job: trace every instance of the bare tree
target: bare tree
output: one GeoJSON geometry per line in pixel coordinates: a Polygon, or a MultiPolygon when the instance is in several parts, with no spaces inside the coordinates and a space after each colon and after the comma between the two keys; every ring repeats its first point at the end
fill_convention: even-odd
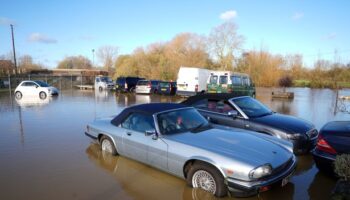
{"type": "Polygon", "coordinates": [[[43,68],[40,64],[34,63],[32,56],[28,55],[24,55],[19,57],[19,67],[26,70],[40,69],[43,68]]]}
{"type": "Polygon", "coordinates": [[[83,56],[72,56],[64,58],[62,61],[60,61],[57,67],[59,69],[91,69],[92,67],[91,61],[87,58],[83,56]]]}
{"type": "Polygon", "coordinates": [[[97,51],[97,56],[100,62],[103,63],[103,67],[109,72],[113,72],[114,71],[113,67],[115,62],[117,58],[119,48],[116,46],[115,46],[108,45],[100,47],[97,51]]]}
{"type": "Polygon", "coordinates": [[[208,40],[208,46],[212,55],[218,62],[223,70],[229,70],[233,69],[234,64],[235,54],[240,50],[242,43],[243,45],[244,40],[243,36],[237,33],[238,26],[233,22],[226,22],[213,28],[210,33],[208,40]]]}

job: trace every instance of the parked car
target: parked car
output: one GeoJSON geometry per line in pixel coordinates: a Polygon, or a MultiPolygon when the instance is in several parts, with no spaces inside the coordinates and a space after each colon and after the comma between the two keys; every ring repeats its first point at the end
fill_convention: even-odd
{"type": "Polygon", "coordinates": [[[197,110],[211,122],[217,124],[250,130],[287,140],[293,143],[295,153],[298,154],[307,153],[315,147],[318,133],[313,124],[302,119],[287,115],[281,114],[274,112],[257,100],[248,96],[238,96],[231,94],[226,94],[222,93],[220,94],[203,94],[190,97],[182,103],[186,105],[195,107],[197,110]]]}
{"type": "Polygon", "coordinates": [[[256,93],[254,84],[248,74],[234,72],[234,73],[227,71],[212,71],[209,78],[208,77],[207,86],[207,92],[210,93],[233,93],[239,95],[250,96],[255,98],[256,93]]]}
{"type": "Polygon", "coordinates": [[[177,83],[177,95],[184,96],[189,96],[194,95],[198,93],[204,93],[206,90],[207,84],[207,80],[210,74],[210,71],[206,69],[201,68],[187,67],[180,67],[178,74],[177,83]]]}
{"type": "Polygon", "coordinates": [[[115,87],[117,91],[124,92],[135,92],[136,85],[139,80],[144,80],[144,78],[136,77],[118,77],[116,81],[115,87]]]}
{"type": "Polygon", "coordinates": [[[101,91],[107,89],[114,89],[115,84],[113,83],[112,79],[106,76],[97,76],[99,77],[95,77],[95,80],[94,87],[96,91],[97,89],[101,91]]]}
{"type": "Polygon", "coordinates": [[[118,116],[96,120],[87,126],[86,135],[97,141],[101,145],[101,149],[114,155],[118,154],[144,163],[184,179],[193,187],[200,188],[220,197],[227,195],[228,191],[237,196],[250,196],[270,189],[272,185],[284,186],[288,181],[296,167],[296,158],[292,152],[292,143],[268,136],[254,133],[248,133],[238,128],[234,133],[221,129],[214,129],[204,117],[200,115],[196,109],[181,104],[169,103],[151,103],[149,104],[141,104],[126,108],[118,116]]]}
{"type": "Polygon", "coordinates": [[[160,83],[159,81],[158,88],[158,94],[175,95],[176,93],[177,88],[176,83],[177,82],[173,82],[161,81],[160,83]]]}
{"type": "Polygon", "coordinates": [[[334,121],[328,123],[321,128],[318,138],[317,144],[315,149],[312,153],[316,165],[320,170],[330,174],[334,174],[334,168],[333,164],[337,155],[344,154],[350,154],[350,121],[334,121]]]}
{"type": "Polygon", "coordinates": [[[39,97],[42,99],[44,99],[48,96],[58,95],[59,93],[58,89],[54,87],[51,86],[45,82],[41,81],[37,81],[25,80],[27,81],[23,81],[16,87],[15,92],[15,98],[17,99],[21,99],[23,96],[26,97],[34,96],[39,97]]]}
{"type": "Polygon", "coordinates": [[[159,81],[157,80],[139,80],[137,83],[135,92],[138,94],[150,94],[157,93],[158,89],[158,85],[159,81]]]}

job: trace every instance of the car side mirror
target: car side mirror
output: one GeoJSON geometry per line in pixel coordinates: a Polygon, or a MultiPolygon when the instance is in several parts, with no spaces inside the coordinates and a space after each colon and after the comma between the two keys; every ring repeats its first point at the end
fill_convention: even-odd
{"type": "Polygon", "coordinates": [[[236,118],[238,116],[238,112],[236,110],[232,110],[228,112],[227,115],[233,118],[236,118]]]}
{"type": "Polygon", "coordinates": [[[156,133],[156,130],[152,129],[153,130],[146,130],[145,132],[145,136],[152,136],[152,139],[156,140],[158,137],[156,133]]]}

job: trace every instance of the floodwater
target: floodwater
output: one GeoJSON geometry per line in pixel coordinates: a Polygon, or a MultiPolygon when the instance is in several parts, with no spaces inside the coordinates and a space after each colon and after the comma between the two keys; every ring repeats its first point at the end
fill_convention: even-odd
{"type": "MultiPolygon", "coordinates": [[[[101,117],[114,115],[126,106],[140,103],[159,102],[177,102],[182,100],[178,97],[123,94],[117,94],[110,92],[68,90],[63,92],[57,97],[44,100],[27,98],[17,101],[8,93],[0,93],[0,200],[43,199],[159,199],[215,199],[211,194],[187,187],[183,180],[132,160],[118,156],[114,157],[100,151],[98,145],[91,143],[90,139],[84,135],[86,125],[95,119],[101,117]]],[[[272,100],[270,96],[272,89],[258,88],[256,97],[275,111],[300,117],[313,122],[318,129],[328,121],[335,120],[350,120],[350,114],[339,112],[334,113],[335,97],[335,92],[331,90],[318,90],[302,88],[294,88],[295,96],[294,100],[272,100]]],[[[310,155],[298,156],[298,165],[297,170],[290,183],[282,188],[276,188],[249,199],[327,199],[336,181],[318,171],[310,155]]],[[[337,106],[350,109],[349,102],[340,101],[337,106]]],[[[350,90],[342,90],[340,95],[350,95],[350,90]]]]}

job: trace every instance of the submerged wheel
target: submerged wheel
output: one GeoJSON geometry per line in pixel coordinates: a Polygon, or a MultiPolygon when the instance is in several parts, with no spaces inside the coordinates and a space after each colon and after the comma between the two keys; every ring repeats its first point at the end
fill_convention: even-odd
{"type": "Polygon", "coordinates": [[[99,87],[99,91],[102,91],[104,89],[101,87],[99,87]]]}
{"type": "Polygon", "coordinates": [[[21,99],[22,97],[22,93],[18,91],[15,93],[15,98],[17,99],[21,99]]]}
{"type": "Polygon", "coordinates": [[[199,188],[213,194],[218,197],[223,197],[227,195],[228,191],[228,189],[224,182],[224,179],[220,172],[215,168],[205,163],[195,163],[190,169],[187,176],[187,183],[191,186],[195,188],[199,188]]]}
{"type": "Polygon", "coordinates": [[[40,92],[39,95],[40,99],[45,99],[47,96],[48,95],[44,92],[40,92]]]}
{"type": "Polygon", "coordinates": [[[114,144],[110,138],[106,136],[102,136],[100,140],[100,143],[102,151],[110,153],[113,155],[117,155],[117,151],[114,145],[114,144]]]}

